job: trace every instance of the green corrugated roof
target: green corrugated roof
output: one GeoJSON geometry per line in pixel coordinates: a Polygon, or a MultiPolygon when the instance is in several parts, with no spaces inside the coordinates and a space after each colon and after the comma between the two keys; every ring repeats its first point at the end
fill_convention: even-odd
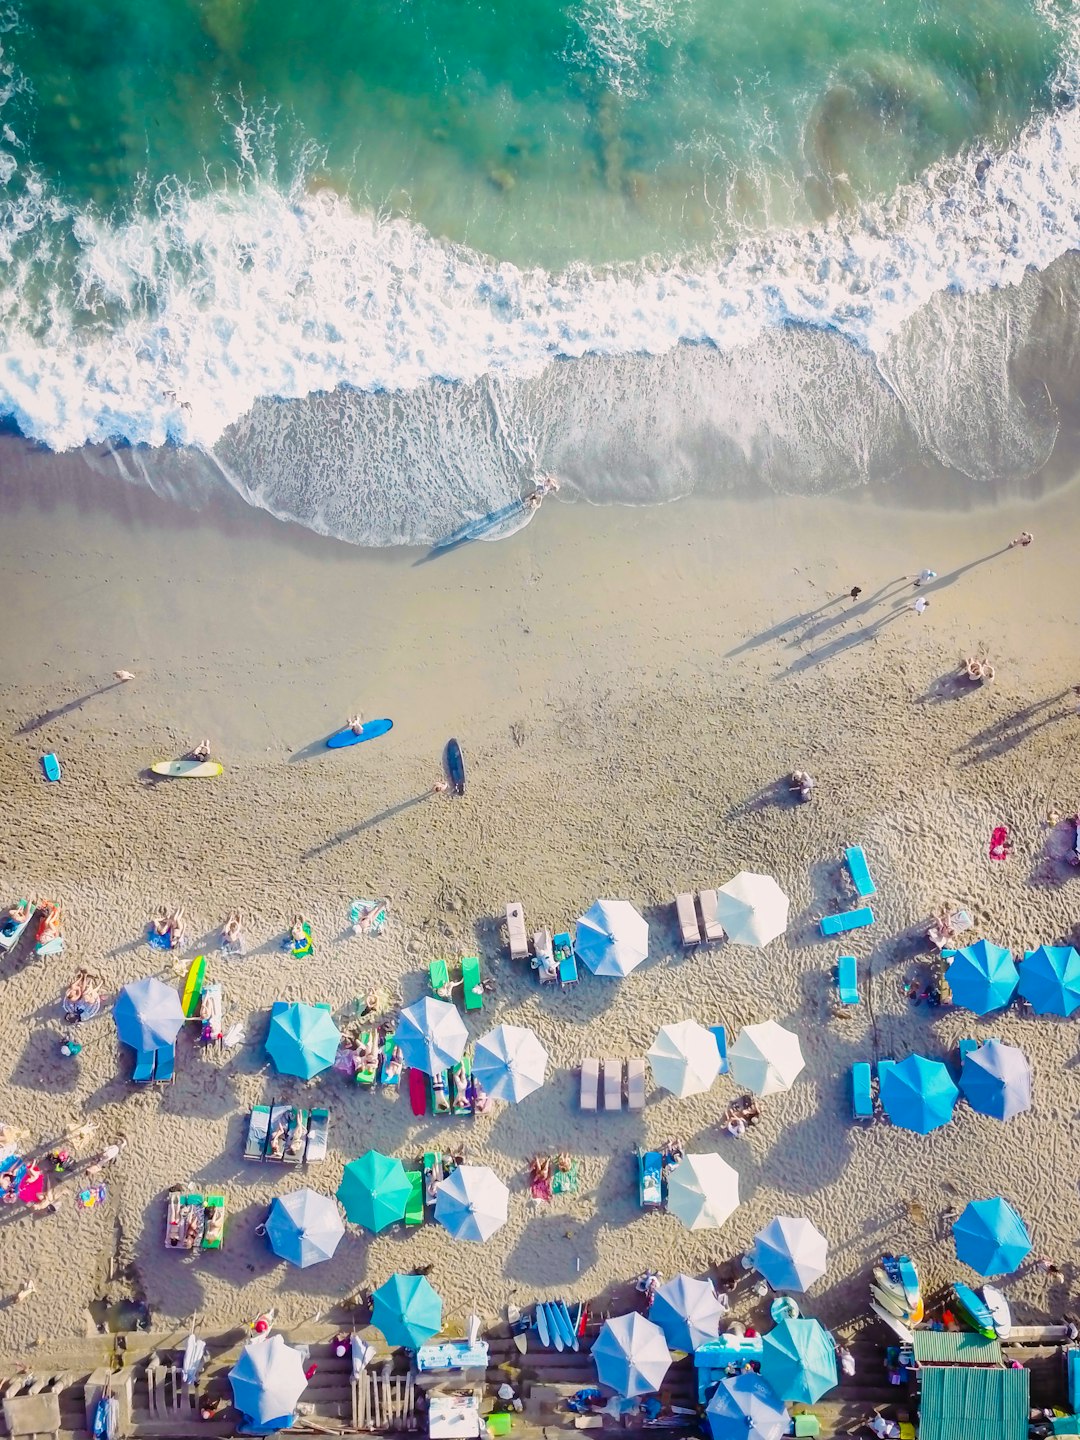
{"type": "Polygon", "coordinates": [[[992,1369],[963,1366],[934,1366],[922,1371],[919,1428],[919,1440],[1027,1440],[1028,1431],[1030,1376],[1026,1369],[992,1369]]]}
{"type": "Polygon", "coordinates": [[[967,1331],[953,1331],[926,1329],[915,1329],[914,1334],[914,1355],[917,1364],[943,1364],[994,1365],[1000,1366],[1003,1362],[1000,1341],[967,1331]]]}

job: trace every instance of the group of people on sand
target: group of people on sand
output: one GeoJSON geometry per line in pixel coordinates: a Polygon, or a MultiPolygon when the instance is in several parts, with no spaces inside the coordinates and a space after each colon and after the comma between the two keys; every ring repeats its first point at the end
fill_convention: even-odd
{"type": "Polygon", "coordinates": [[[186,932],[182,907],[172,908],[160,907],[151,919],[149,931],[150,942],[162,948],[175,949],[182,948],[186,940],[186,932]]]}
{"type": "Polygon", "coordinates": [[[723,1129],[734,1138],[742,1138],[746,1133],[747,1129],[757,1124],[760,1117],[760,1108],[752,1094],[744,1094],[731,1103],[723,1118],[723,1129]]]}
{"type": "Polygon", "coordinates": [[[65,1022],[77,1023],[94,1018],[100,1011],[103,996],[101,987],[104,983],[104,977],[93,974],[84,968],[80,968],[66,989],[62,1003],[65,1022]]]}

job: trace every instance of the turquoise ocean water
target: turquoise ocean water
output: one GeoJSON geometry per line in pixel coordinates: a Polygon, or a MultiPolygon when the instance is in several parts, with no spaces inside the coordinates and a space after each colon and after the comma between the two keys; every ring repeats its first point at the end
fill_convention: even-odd
{"type": "Polygon", "coordinates": [[[755,469],[776,484],[787,470],[863,478],[907,437],[939,461],[983,476],[1037,465],[1053,421],[1026,397],[1005,395],[992,337],[1025,318],[1019,281],[1075,246],[1080,227],[1075,11],[1069,3],[790,0],[404,0],[303,7],[292,0],[25,0],[0,19],[0,412],[52,448],[123,441],[118,461],[136,477],[203,459],[254,502],[347,538],[375,543],[432,538],[506,501],[539,471],[554,470],[592,499],[654,500],[755,469]],[[965,428],[976,386],[1003,418],[983,454],[965,428]],[[955,376],[958,344],[973,371],[955,398],[916,394],[935,365],[955,376]],[[1009,294],[1001,309],[953,313],[943,298],[1009,294]]]}

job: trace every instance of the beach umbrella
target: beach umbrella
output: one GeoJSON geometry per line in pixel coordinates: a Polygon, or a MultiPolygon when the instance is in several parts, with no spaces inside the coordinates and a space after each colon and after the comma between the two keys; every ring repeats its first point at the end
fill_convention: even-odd
{"type": "Polygon", "coordinates": [[[575,952],[589,970],[598,975],[621,977],[628,974],[648,957],[648,924],[631,903],[624,900],[597,900],[577,922],[574,943],[575,952]]]}
{"type": "Polygon", "coordinates": [[[487,1166],[460,1165],[436,1187],[435,1218],[453,1238],[484,1242],[507,1222],[509,1191],[503,1181],[487,1166]]]}
{"type": "Polygon", "coordinates": [[[805,1065],[798,1036],[772,1020],[761,1023],[744,1026],[730,1052],[730,1070],[734,1081],[763,1096],[789,1089],[805,1065]]]}
{"type": "Polygon", "coordinates": [[[307,1385],[304,1359],[300,1351],[288,1345],[280,1334],[276,1334],[249,1340],[229,1374],[234,1406],[256,1424],[262,1426],[291,1416],[297,1401],[307,1385]]]}
{"type": "Polygon", "coordinates": [[[348,1219],[377,1233],[391,1224],[403,1219],[411,1191],[411,1184],[400,1160],[370,1149],[362,1156],[346,1165],[341,1182],[336,1193],[348,1219]]]}
{"type": "Polygon", "coordinates": [[[996,1197],[969,1203],[953,1225],[953,1236],[958,1259],[986,1277],[1014,1272],[1031,1251],[1032,1242],[1023,1220],[1003,1198],[996,1197]]]}
{"type": "Polygon", "coordinates": [[[718,1227],[726,1221],[739,1205],[738,1173],[716,1153],[686,1154],[668,1174],[668,1210],[679,1218],[687,1228],[694,1230],[718,1227]]]}
{"type": "Polygon", "coordinates": [[[789,901],[773,877],[742,871],[717,891],[715,918],[723,928],[731,942],[762,948],[787,929],[789,901]]]}
{"type": "Polygon", "coordinates": [[[120,1041],[140,1051],[150,1051],[172,1044],[185,1022],[185,1018],[177,991],[155,977],[146,977],[123,986],[112,1010],[120,1041]]]}
{"type": "Polygon", "coordinates": [[[341,1043],[341,1035],[328,1009],[300,1002],[274,1005],[265,1047],[279,1073],[310,1079],[332,1066],[341,1043]]]}
{"type": "Polygon", "coordinates": [[[606,1320],[591,1350],[599,1382],[627,1399],[659,1390],[671,1363],[671,1357],[662,1328],[638,1312],[606,1320]]]}
{"type": "Polygon", "coordinates": [[[372,1293],[371,1324],[382,1332],[389,1347],[403,1347],[414,1351],[441,1330],[443,1302],[424,1276],[395,1273],[372,1293]]]}
{"type": "Polygon", "coordinates": [[[305,1268],[331,1258],[344,1234],[344,1226],[336,1203],[331,1197],[305,1188],[274,1199],[265,1226],[267,1238],[275,1254],[300,1268],[305,1268]]]}
{"type": "Polygon", "coordinates": [[[721,1380],[705,1411],[713,1440],[780,1440],[789,1433],[791,1421],[785,1406],[774,1390],[760,1374],[748,1371],[721,1380]]]}
{"type": "Polygon", "coordinates": [[[1073,946],[1041,946],[1034,951],[1026,953],[1019,967],[1019,993],[1030,1003],[1036,1014],[1054,1014],[1068,1017],[1080,1004],[1080,955],[1073,946]]]}
{"type": "Polygon", "coordinates": [[[834,1342],[830,1334],[816,1318],[785,1318],[763,1337],[760,1373],[782,1400],[811,1405],[839,1383],[834,1342]]]}
{"type": "Polygon", "coordinates": [[[456,1007],[446,1002],[429,996],[402,1010],[397,1022],[395,1040],[407,1065],[430,1075],[453,1067],[461,1059],[468,1040],[468,1033],[456,1007]]]}
{"type": "Polygon", "coordinates": [[[1026,1055],[1017,1047],[989,1039],[965,1055],[961,1068],[960,1089],[974,1110],[1001,1120],[1006,1120],[1031,1108],[1031,1068],[1026,1055]]]}
{"type": "Polygon", "coordinates": [[[777,1217],[757,1233],[751,1255],[753,1265],[775,1290],[805,1291],[827,1271],[827,1239],[807,1218],[777,1217]]]}
{"type": "Polygon", "coordinates": [[[681,1098],[709,1090],[720,1071],[721,1061],[715,1035],[695,1020],[685,1020],[661,1027],[652,1046],[647,1053],[655,1083],[681,1098]]]}
{"type": "Polygon", "coordinates": [[[548,1057],[547,1051],[531,1028],[504,1024],[497,1027],[477,1043],[472,1063],[472,1074],[491,1098],[517,1103],[542,1086],[545,1080],[548,1057]]]}
{"type": "Polygon", "coordinates": [[[667,1343],[672,1349],[690,1352],[718,1337],[720,1323],[727,1318],[727,1309],[721,1302],[712,1283],[680,1274],[660,1285],[655,1292],[648,1317],[663,1330],[667,1343]]]}
{"type": "Polygon", "coordinates": [[[1017,987],[1019,975],[1010,950],[981,938],[971,945],[959,949],[948,964],[946,976],[951,991],[953,1003],[982,1015],[1001,1008],[1009,1003],[1017,987]]]}
{"type": "Polygon", "coordinates": [[[881,1102],[888,1117],[896,1125],[924,1135],[949,1122],[959,1093],[945,1065],[913,1053],[901,1061],[887,1066],[879,1065],[879,1085],[881,1102]]]}

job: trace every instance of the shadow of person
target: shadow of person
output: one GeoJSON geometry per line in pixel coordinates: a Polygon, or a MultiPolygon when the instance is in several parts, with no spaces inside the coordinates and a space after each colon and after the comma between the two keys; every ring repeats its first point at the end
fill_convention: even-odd
{"type": "Polygon", "coordinates": [[[339,832],[320,845],[303,852],[301,858],[308,860],[312,859],[359,835],[365,831],[398,815],[427,799],[431,798],[434,792],[430,788],[393,805],[345,830],[339,832]]]}
{"type": "Polygon", "coordinates": [[[50,723],[76,711],[93,699],[123,685],[124,681],[114,680],[56,707],[42,713],[23,723],[15,733],[19,735],[26,735],[44,727],[50,723]]]}

